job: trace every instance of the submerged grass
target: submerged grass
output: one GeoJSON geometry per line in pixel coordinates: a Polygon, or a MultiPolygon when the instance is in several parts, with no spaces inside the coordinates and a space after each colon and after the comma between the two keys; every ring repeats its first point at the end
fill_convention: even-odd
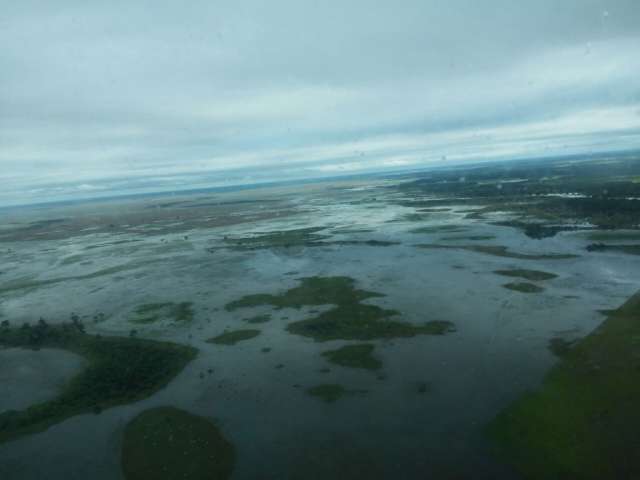
{"type": "Polygon", "coordinates": [[[144,324],[153,323],[162,319],[170,319],[180,323],[185,323],[193,320],[194,313],[192,309],[192,302],[181,302],[179,303],[169,302],[163,303],[151,303],[139,305],[134,311],[135,316],[129,320],[133,323],[144,324]]]}
{"type": "Polygon", "coordinates": [[[335,350],[324,351],[322,354],[329,362],[342,366],[354,368],[361,368],[371,370],[379,370],[382,366],[382,362],[373,356],[374,345],[370,344],[359,344],[355,345],[347,345],[335,350]]]}
{"type": "Polygon", "coordinates": [[[425,249],[458,249],[495,256],[527,260],[552,260],[577,258],[579,256],[572,254],[560,254],[556,253],[548,254],[526,254],[509,251],[506,246],[482,245],[456,245],[434,244],[417,244],[415,247],[425,249]]]}
{"type": "Polygon", "coordinates": [[[315,396],[321,399],[327,403],[333,403],[348,393],[346,389],[341,385],[337,384],[323,384],[307,389],[307,393],[313,396],[315,396]]]}
{"type": "Polygon", "coordinates": [[[547,374],[540,389],[526,394],[500,413],[490,425],[488,431],[502,457],[517,467],[529,479],[627,479],[640,478],[640,450],[638,444],[638,434],[640,428],[640,291],[611,314],[603,324],[592,333],[569,348],[562,348],[562,360],[547,374]]]}
{"type": "Polygon", "coordinates": [[[271,320],[271,318],[272,318],[270,314],[264,314],[262,315],[258,315],[244,319],[242,320],[248,323],[253,324],[265,323],[271,320]]]}
{"type": "Polygon", "coordinates": [[[597,244],[591,244],[586,247],[587,251],[592,252],[600,252],[611,251],[618,252],[635,255],[640,255],[640,245],[636,244],[605,244],[599,243],[597,244]]]}
{"type": "Polygon", "coordinates": [[[523,293],[538,293],[544,291],[544,288],[534,284],[526,282],[511,282],[513,283],[508,283],[501,285],[505,288],[523,293]]]}
{"type": "Polygon", "coordinates": [[[67,350],[85,357],[88,362],[86,368],[69,382],[57,397],[19,411],[8,411],[0,414],[0,443],[27,434],[43,431],[52,425],[79,414],[91,412],[99,413],[104,408],[133,402],[147,397],[164,387],[175,376],[195,357],[197,350],[177,344],[130,338],[96,336],[87,334],[79,323],[50,326],[43,321],[35,326],[25,326],[18,328],[0,327],[0,345],[11,347],[37,348],[57,348],[67,350]]]}
{"type": "Polygon", "coordinates": [[[329,237],[329,235],[321,234],[318,232],[325,230],[325,227],[311,227],[306,228],[259,233],[249,236],[234,238],[225,238],[225,243],[231,248],[238,250],[249,250],[278,247],[311,246],[329,237]]]}
{"type": "Polygon", "coordinates": [[[132,420],[125,428],[122,449],[122,470],[126,480],[153,480],[163,478],[201,480],[199,479],[222,480],[230,478],[234,468],[236,457],[234,445],[229,443],[214,424],[206,419],[172,407],[158,407],[143,412],[132,420]]]}
{"type": "Polygon", "coordinates": [[[534,281],[540,281],[549,280],[557,277],[557,274],[541,271],[536,270],[520,269],[505,269],[503,270],[495,270],[494,273],[504,276],[510,277],[523,278],[527,280],[534,281]]]}
{"type": "Polygon", "coordinates": [[[237,330],[233,331],[225,332],[206,341],[210,343],[222,345],[234,345],[238,342],[248,340],[257,336],[260,334],[260,330],[250,329],[245,329],[241,330],[237,330]]]}
{"type": "Polygon", "coordinates": [[[454,233],[466,231],[468,229],[464,226],[460,225],[446,224],[438,225],[426,226],[413,229],[409,231],[409,233],[418,234],[427,234],[450,233],[454,233]]]}
{"type": "Polygon", "coordinates": [[[468,236],[460,235],[458,236],[451,236],[443,237],[438,240],[443,241],[481,241],[492,240],[496,238],[494,235],[474,235],[468,236]]]}
{"type": "Polygon", "coordinates": [[[353,279],[348,277],[309,277],[301,279],[301,284],[279,295],[261,294],[248,295],[226,305],[228,312],[238,308],[271,305],[278,309],[285,308],[300,308],[304,306],[323,305],[334,305],[334,307],[311,318],[291,323],[286,328],[291,333],[313,338],[317,341],[324,341],[341,339],[350,340],[369,340],[379,338],[409,337],[421,334],[443,334],[453,329],[452,323],[438,321],[417,325],[399,321],[389,320],[389,318],[398,315],[398,311],[382,308],[378,306],[361,303],[365,299],[384,296],[378,293],[355,288],[353,279]]]}

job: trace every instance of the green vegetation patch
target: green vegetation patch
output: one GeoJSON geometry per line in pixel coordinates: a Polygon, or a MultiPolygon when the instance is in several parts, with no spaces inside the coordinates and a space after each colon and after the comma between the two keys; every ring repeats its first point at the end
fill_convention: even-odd
{"type": "Polygon", "coordinates": [[[592,252],[602,252],[611,251],[618,252],[635,255],[640,255],[640,245],[635,244],[633,245],[621,244],[623,245],[615,244],[608,244],[598,243],[596,244],[591,244],[586,247],[587,251],[592,252]]]}
{"type": "Polygon", "coordinates": [[[563,358],[546,376],[540,389],[526,394],[500,413],[490,425],[488,431],[502,457],[517,467],[529,479],[571,479],[640,478],[640,455],[638,444],[638,433],[640,429],[640,343],[640,291],[609,316],[598,329],[563,352],[563,358]]]}
{"type": "Polygon", "coordinates": [[[426,249],[459,249],[490,255],[502,257],[529,260],[552,260],[578,258],[578,255],[568,254],[559,254],[555,253],[549,254],[526,254],[509,251],[507,247],[503,246],[483,245],[455,245],[433,244],[419,244],[415,247],[426,249]]]}
{"type": "Polygon", "coordinates": [[[250,250],[277,247],[312,246],[318,243],[321,244],[323,240],[331,236],[318,233],[326,228],[324,227],[310,227],[306,228],[259,233],[249,236],[233,238],[225,237],[224,242],[231,248],[238,250],[250,250]]]}
{"type": "Polygon", "coordinates": [[[461,235],[457,236],[452,236],[442,237],[439,241],[481,241],[492,240],[496,238],[494,235],[478,235],[466,236],[461,235]]]}
{"type": "Polygon", "coordinates": [[[300,308],[304,306],[323,305],[335,305],[331,309],[311,318],[291,323],[286,328],[291,333],[313,338],[317,341],[325,341],[342,339],[349,340],[370,340],[380,338],[410,337],[420,334],[442,334],[452,330],[452,324],[448,322],[429,322],[422,325],[416,325],[399,321],[388,320],[388,318],[398,315],[397,311],[361,303],[365,299],[384,296],[379,293],[356,289],[354,280],[349,277],[309,277],[301,279],[301,284],[279,295],[261,294],[248,295],[226,305],[228,312],[239,308],[271,305],[278,309],[285,308],[300,308]]]}
{"type": "Polygon", "coordinates": [[[272,318],[270,314],[264,314],[262,315],[258,315],[251,317],[243,319],[245,322],[253,324],[265,323],[271,320],[271,318],[272,318]]]}
{"type": "Polygon", "coordinates": [[[322,354],[330,362],[342,366],[356,368],[361,368],[371,370],[376,370],[382,368],[382,362],[373,356],[374,345],[370,344],[359,344],[355,345],[347,345],[335,350],[324,351],[322,354]]]}
{"type": "Polygon", "coordinates": [[[173,378],[195,357],[197,350],[190,347],[170,343],[131,338],[111,337],[85,334],[82,325],[76,321],[71,324],[51,325],[41,320],[36,326],[25,325],[19,328],[5,327],[0,328],[0,345],[35,349],[42,348],[55,348],[67,350],[82,356],[88,361],[85,369],[73,378],[56,398],[29,407],[19,411],[8,411],[0,414],[0,443],[27,434],[41,432],[50,426],[76,415],[89,412],[99,412],[104,408],[133,402],[148,397],[165,386],[173,378]]]}
{"type": "Polygon", "coordinates": [[[333,403],[348,393],[346,389],[342,385],[336,384],[323,384],[307,389],[307,393],[310,395],[315,396],[321,399],[327,403],[333,403]]]}
{"type": "Polygon", "coordinates": [[[143,412],[131,421],[125,428],[122,450],[122,470],[126,480],[184,479],[201,480],[199,479],[220,480],[231,478],[236,459],[235,448],[220,432],[214,424],[206,419],[172,407],[158,407],[143,412]]]}
{"type": "Polygon", "coordinates": [[[443,224],[444,225],[427,226],[416,228],[409,231],[409,233],[420,234],[430,234],[449,233],[462,232],[467,230],[467,228],[461,225],[443,224]]]}
{"type": "Polygon", "coordinates": [[[208,343],[223,345],[234,345],[238,342],[248,340],[257,336],[260,334],[260,330],[250,329],[245,329],[239,330],[225,332],[211,339],[207,340],[208,343]]]}
{"type": "Polygon", "coordinates": [[[192,302],[181,302],[179,303],[169,302],[163,303],[152,303],[140,305],[134,310],[134,317],[129,320],[133,323],[146,324],[155,322],[162,319],[170,319],[180,323],[184,323],[192,321],[194,314],[192,307],[192,302]]]}
{"type": "Polygon", "coordinates": [[[540,281],[549,280],[557,277],[557,275],[552,273],[541,271],[536,270],[520,269],[506,269],[504,270],[495,270],[494,273],[504,276],[511,277],[522,278],[533,281],[540,281]]]}
{"type": "Polygon", "coordinates": [[[511,283],[507,283],[502,285],[504,288],[524,293],[538,293],[544,291],[544,288],[534,284],[526,282],[515,282],[511,283]]]}

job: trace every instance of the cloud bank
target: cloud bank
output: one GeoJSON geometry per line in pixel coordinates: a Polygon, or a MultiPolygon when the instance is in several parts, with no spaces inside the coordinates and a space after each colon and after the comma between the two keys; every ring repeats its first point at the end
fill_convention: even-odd
{"type": "Polygon", "coordinates": [[[126,192],[164,190],[421,167],[438,163],[633,149],[640,148],[640,3],[635,0],[548,0],[532,2],[448,0],[390,2],[220,1],[41,2],[27,0],[4,3],[0,29],[0,181],[6,186],[0,194],[0,205],[126,192]]]}

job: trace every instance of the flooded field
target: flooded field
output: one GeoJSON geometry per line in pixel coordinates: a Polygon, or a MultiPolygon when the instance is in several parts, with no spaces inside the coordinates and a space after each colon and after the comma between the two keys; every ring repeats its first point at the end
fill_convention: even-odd
{"type": "Polygon", "coordinates": [[[481,197],[420,196],[403,186],[407,179],[370,179],[232,192],[31,207],[7,211],[0,233],[0,317],[4,349],[0,351],[0,479],[154,479],[162,468],[148,459],[167,458],[166,471],[185,471],[185,478],[213,478],[258,479],[455,478],[518,479],[532,472],[515,451],[500,452],[500,439],[511,437],[492,422],[526,393],[543,387],[547,373],[582,341],[640,289],[640,257],[628,248],[587,248],[595,242],[635,245],[637,230],[593,230],[595,224],[557,228],[552,235],[533,235],[518,224],[521,212],[498,208],[481,197]],[[105,342],[115,342],[123,355],[119,360],[104,357],[105,342]],[[183,449],[193,469],[182,469],[176,449],[183,449]],[[66,407],[46,406],[66,394],[66,407]],[[90,392],[106,392],[107,399],[96,398],[90,392]]]}

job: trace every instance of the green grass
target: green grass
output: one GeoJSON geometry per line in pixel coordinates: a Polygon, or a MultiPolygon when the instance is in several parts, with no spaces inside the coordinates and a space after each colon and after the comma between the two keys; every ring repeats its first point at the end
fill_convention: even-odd
{"type": "Polygon", "coordinates": [[[237,330],[233,331],[225,332],[211,339],[207,340],[208,343],[223,345],[234,345],[239,342],[251,339],[259,335],[261,331],[252,329],[245,329],[241,330],[237,330]]]}
{"type": "Polygon", "coordinates": [[[0,345],[9,347],[38,348],[57,348],[71,351],[86,358],[87,364],[85,369],[68,382],[57,397],[19,411],[8,411],[0,414],[0,443],[28,434],[43,431],[52,425],[79,414],[97,412],[109,407],[133,402],[148,397],[162,388],[181,371],[195,357],[197,350],[186,346],[140,339],[89,335],[85,333],[79,323],[50,326],[41,321],[37,326],[24,326],[20,328],[0,328],[0,345]]]}
{"type": "Polygon", "coordinates": [[[355,288],[355,281],[348,277],[310,277],[301,279],[301,284],[279,295],[261,294],[248,295],[226,305],[229,312],[240,308],[271,305],[277,309],[319,305],[334,305],[334,307],[314,317],[288,324],[287,329],[290,333],[313,338],[317,341],[324,341],[341,339],[350,340],[369,340],[380,338],[410,337],[421,334],[443,334],[452,330],[452,323],[436,321],[418,325],[388,319],[397,315],[397,311],[361,303],[365,299],[384,296],[378,293],[355,288]]]}
{"type": "Polygon", "coordinates": [[[552,273],[541,271],[536,270],[518,269],[507,269],[503,270],[495,270],[494,273],[504,276],[510,277],[523,278],[527,280],[534,281],[540,281],[549,280],[557,277],[557,275],[552,273]]]}
{"type": "Polygon", "coordinates": [[[546,376],[540,389],[526,394],[500,413],[490,425],[488,431],[496,446],[497,452],[503,459],[513,464],[528,479],[640,479],[640,448],[638,442],[640,425],[640,292],[614,311],[601,326],[588,336],[563,351],[563,358],[546,376]]]}
{"type": "Polygon", "coordinates": [[[544,291],[544,288],[534,284],[526,282],[514,282],[508,283],[502,285],[504,288],[523,293],[538,293],[544,291]]]}
{"type": "Polygon", "coordinates": [[[215,424],[206,419],[172,407],[158,407],[143,412],[127,424],[124,432],[121,463],[125,480],[187,479],[196,480],[206,479],[211,480],[223,480],[231,477],[236,459],[235,447],[220,433],[215,424]]]}
{"type": "Polygon", "coordinates": [[[377,293],[354,288],[355,281],[349,277],[308,277],[300,279],[300,285],[278,295],[260,294],[246,296],[236,301],[231,302],[224,307],[230,312],[239,308],[267,305],[271,305],[278,309],[287,308],[300,308],[304,306],[335,304],[353,304],[369,298],[383,297],[384,295],[377,293]]]}
{"type": "Polygon", "coordinates": [[[134,311],[134,317],[129,320],[133,323],[144,324],[153,323],[162,319],[170,319],[180,323],[190,322],[193,318],[194,314],[192,308],[192,302],[183,302],[179,303],[169,302],[163,303],[152,303],[140,305],[134,311]]]}
{"type": "Polygon", "coordinates": [[[525,254],[509,251],[507,247],[503,246],[499,246],[485,245],[481,246],[475,245],[455,245],[433,244],[419,244],[415,247],[426,249],[459,249],[490,255],[509,258],[528,260],[552,260],[577,258],[577,255],[569,254],[558,254],[554,253],[550,254],[525,254]]]}
{"type": "Polygon", "coordinates": [[[373,356],[374,345],[370,344],[359,344],[355,345],[347,345],[335,350],[323,351],[322,356],[326,358],[330,362],[342,366],[354,368],[359,368],[371,370],[379,370],[382,366],[382,362],[373,356]]]}

